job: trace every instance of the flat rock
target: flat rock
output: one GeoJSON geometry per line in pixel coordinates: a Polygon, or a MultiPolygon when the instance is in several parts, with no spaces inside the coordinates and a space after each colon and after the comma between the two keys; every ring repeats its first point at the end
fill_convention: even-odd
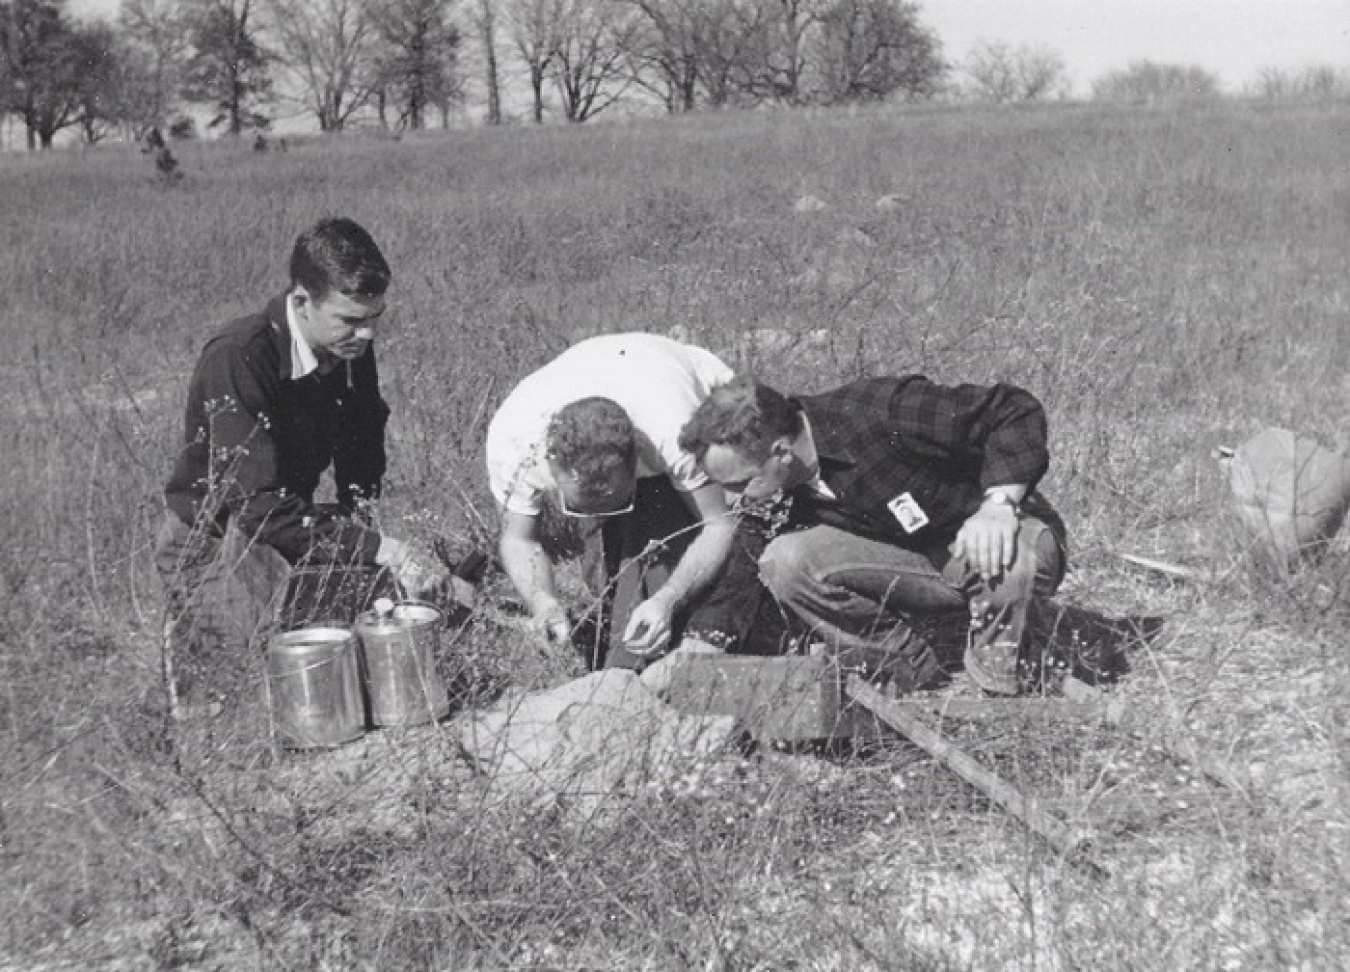
{"type": "Polygon", "coordinates": [[[509,694],[491,709],[468,717],[461,730],[461,747],[488,776],[493,795],[542,805],[555,800],[580,817],[591,817],[611,796],[674,777],[699,762],[715,757],[736,735],[736,723],[731,716],[696,716],[679,713],[646,687],[635,672],[624,670],[604,670],[540,692],[509,694]]]}

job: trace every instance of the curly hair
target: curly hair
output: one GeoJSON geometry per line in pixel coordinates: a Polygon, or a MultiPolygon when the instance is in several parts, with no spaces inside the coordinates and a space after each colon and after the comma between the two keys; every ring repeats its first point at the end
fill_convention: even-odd
{"type": "Polygon", "coordinates": [[[785,436],[794,439],[803,429],[800,408],[778,391],[748,375],[743,375],[713,389],[682,429],[678,442],[681,449],[693,454],[701,463],[710,445],[723,445],[735,449],[755,461],[767,460],[774,441],[785,436]]]}
{"type": "Polygon", "coordinates": [[[320,221],[300,235],[295,242],[290,258],[289,269],[292,286],[301,285],[315,301],[322,301],[334,292],[364,299],[383,297],[393,275],[380,249],[368,232],[355,221],[344,218],[328,218],[320,221]]]}
{"type": "Polygon", "coordinates": [[[576,476],[583,493],[603,493],[620,476],[631,476],[636,467],[636,441],[634,427],[626,411],[612,400],[601,397],[589,397],[572,402],[560,409],[550,421],[545,438],[548,457],[576,476]]]}

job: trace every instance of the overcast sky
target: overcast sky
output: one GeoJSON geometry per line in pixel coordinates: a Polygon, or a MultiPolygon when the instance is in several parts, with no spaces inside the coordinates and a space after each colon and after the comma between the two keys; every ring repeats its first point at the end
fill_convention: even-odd
{"type": "MultiPolygon", "coordinates": [[[[1173,64],[1198,65],[1218,75],[1227,90],[1238,92],[1264,67],[1297,68],[1317,63],[1350,69],[1350,0],[918,0],[926,24],[939,36],[947,59],[958,62],[979,41],[1042,46],[1059,52],[1078,93],[1086,93],[1092,80],[1111,70],[1144,59],[1173,64]]],[[[72,12],[112,13],[120,0],[69,0],[72,12]]]]}
{"type": "Polygon", "coordinates": [[[1198,65],[1218,74],[1227,90],[1238,91],[1264,67],[1298,68],[1315,63],[1350,69],[1350,0],[919,0],[927,22],[943,42],[948,59],[960,60],[976,42],[984,40],[1044,46],[1060,52],[1079,91],[1085,93],[1092,80],[1111,70],[1145,59],[1173,64],[1198,65]]]}

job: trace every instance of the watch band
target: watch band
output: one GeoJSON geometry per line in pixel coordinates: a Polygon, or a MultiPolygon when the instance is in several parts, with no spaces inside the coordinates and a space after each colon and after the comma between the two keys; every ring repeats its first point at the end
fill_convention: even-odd
{"type": "Polygon", "coordinates": [[[993,488],[985,491],[984,496],[984,501],[998,505],[1003,505],[1009,507],[1017,516],[1021,517],[1021,508],[1020,504],[1004,491],[997,488],[993,488]]]}

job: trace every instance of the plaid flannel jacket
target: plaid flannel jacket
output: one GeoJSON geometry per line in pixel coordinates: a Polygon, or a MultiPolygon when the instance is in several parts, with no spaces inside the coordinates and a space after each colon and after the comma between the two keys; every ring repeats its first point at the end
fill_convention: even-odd
{"type": "Polygon", "coordinates": [[[793,493],[792,526],[826,524],[917,550],[951,541],[961,524],[980,506],[984,490],[997,485],[1026,484],[1033,490],[1048,469],[1047,428],[1043,407],[1031,393],[1007,384],[941,386],[920,375],[860,380],[827,393],[796,399],[809,421],[820,457],[821,477],[836,497],[832,502],[801,486],[793,493]],[[926,525],[907,533],[889,504],[906,493],[928,519],[926,525]]]}

